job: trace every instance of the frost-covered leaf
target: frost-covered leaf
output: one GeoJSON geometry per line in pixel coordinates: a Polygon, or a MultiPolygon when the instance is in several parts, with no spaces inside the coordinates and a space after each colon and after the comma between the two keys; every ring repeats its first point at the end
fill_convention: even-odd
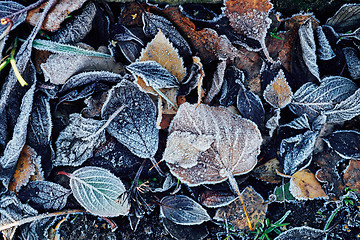
{"type": "MultiPolygon", "coordinates": [[[[80,8],[87,1],[85,0],[64,0],[57,2],[51,9],[51,10],[47,15],[46,19],[42,25],[42,28],[49,31],[54,32],[60,28],[60,24],[67,18],[70,13],[80,8]]],[[[28,13],[27,20],[30,24],[35,25],[36,25],[41,17],[45,7],[47,3],[44,3],[37,8],[32,10],[28,13]]]]}
{"type": "Polygon", "coordinates": [[[202,104],[198,106],[184,103],[180,107],[170,126],[170,133],[166,148],[163,157],[170,169],[171,173],[185,183],[191,186],[195,186],[206,183],[213,184],[221,182],[235,175],[245,174],[253,169],[257,162],[256,158],[262,141],[261,135],[256,125],[250,121],[234,114],[222,107],[212,107],[202,104]],[[183,135],[187,139],[179,142],[183,135]],[[187,154],[191,151],[191,155],[187,154]]]}
{"type": "Polygon", "coordinates": [[[356,131],[348,130],[340,130],[342,131],[337,131],[328,136],[324,139],[330,147],[336,151],[340,156],[346,159],[353,159],[360,160],[360,133],[356,131]]]}
{"type": "Polygon", "coordinates": [[[344,100],[339,103],[332,109],[324,112],[324,114],[327,118],[327,122],[332,123],[334,123],[346,121],[351,119],[359,115],[360,115],[360,87],[356,92],[344,100]]]}
{"type": "Polygon", "coordinates": [[[75,198],[86,210],[95,215],[106,217],[115,217],[121,215],[127,215],[129,211],[129,205],[126,197],[118,199],[118,197],[126,191],[126,190],[121,180],[110,172],[102,168],[88,166],[79,169],[68,175],[70,179],[70,186],[73,192],[75,198]]]}
{"type": "Polygon", "coordinates": [[[328,199],[328,197],[325,193],[320,184],[315,177],[315,176],[311,171],[307,169],[302,169],[304,170],[298,171],[293,174],[290,180],[290,183],[289,190],[294,197],[298,200],[310,200],[322,198],[323,199],[328,199]]]}
{"type": "Polygon", "coordinates": [[[335,105],[346,99],[352,95],[358,88],[355,83],[348,79],[343,77],[337,76],[325,77],[319,87],[313,83],[307,83],[297,90],[293,96],[293,100],[290,105],[290,109],[296,114],[300,116],[306,113],[310,121],[312,121],[319,115],[323,112],[334,109],[335,105]]]}
{"type": "Polygon", "coordinates": [[[311,18],[304,23],[304,24],[300,26],[298,33],[299,33],[300,43],[301,46],[303,59],[310,72],[320,81],[320,76],[319,69],[317,63],[316,49],[316,45],[315,41],[311,18]]]}
{"type": "MultiPolygon", "coordinates": [[[[85,56],[92,57],[107,58],[111,58],[111,55],[110,55],[106,53],[94,51],[71,45],[62,43],[60,43],[48,40],[37,39],[33,41],[33,47],[38,50],[47,51],[54,53],[62,54],[67,55],[85,56]]],[[[99,70],[101,69],[96,69],[99,70]]]]}
{"type": "Polygon", "coordinates": [[[264,125],[265,111],[263,107],[263,105],[260,98],[255,94],[244,86],[244,84],[239,82],[240,86],[240,89],[238,93],[237,100],[237,107],[239,110],[242,116],[249,119],[253,121],[257,124],[259,128],[262,128],[264,125]]]}
{"type": "Polygon", "coordinates": [[[356,160],[350,160],[349,164],[345,170],[343,174],[343,178],[344,184],[348,187],[352,189],[356,189],[358,192],[360,188],[360,175],[358,174],[360,170],[360,161],[356,160]]]}
{"type": "Polygon", "coordinates": [[[268,60],[273,61],[270,57],[265,44],[265,38],[269,27],[272,21],[269,17],[269,13],[273,6],[268,0],[258,0],[254,1],[246,0],[226,0],[224,12],[226,16],[229,20],[232,28],[239,33],[251,38],[255,39],[259,41],[268,60]]]}
{"type": "Polygon", "coordinates": [[[280,154],[284,161],[284,174],[294,174],[300,168],[306,167],[310,163],[312,154],[318,134],[318,133],[309,130],[303,134],[296,135],[296,136],[285,139],[282,140],[280,147],[280,154]]]}
{"type": "Polygon", "coordinates": [[[58,138],[56,141],[56,158],[54,161],[54,166],[60,166],[64,165],[79,166],[89,158],[93,156],[94,149],[98,147],[101,143],[105,142],[105,132],[100,129],[104,126],[104,121],[83,118],[80,114],[76,113],[70,115],[70,122],[68,126],[60,133],[58,138]]]}
{"type": "Polygon", "coordinates": [[[327,239],[325,231],[305,226],[301,226],[303,227],[295,227],[282,233],[273,240],[302,240],[306,239],[317,240],[325,240],[327,239]]]}
{"type": "Polygon", "coordinates": [[[306,114],[304,114],[299,117],[294,119],[294,120],[289,123],[280,126],[283,127],[289,127],[295,129],[306,129],[310,130],[311,129],[310,125],[309,120],[306,114]]]}
{"type": "Polygon", "coordinates": [[[293,94],[291,89],[289,85],[286,80],[285,74],[284,74],[283,70],[280,69],[278,73],[274,79],[266,88],[263,94],[264,98],[269,104],[275,108],[283,108],[285,107],[291,102],[293,94]]]}
{"type": "Polygon", "coordinates": [[[30,178],[34,173],[35,175],[36,167],[35,163],[39,157],[35,151],[30,147],[26,145],[23,148],[19,157],[14,175],[9,185],[9,190],[14,192],[17,193],[20,189],[20,188],[24,186],[29,182],[30,178]]]}
{"type": "Polygon", "coordinates": [[[39,220],[34,221],[28,224],[27,224],[20,226],[19,232],[20,236],[20,239],[25,240],[43,240],[50,239],[49,232],[51,232],[50,230],[54,225],[60,216],[53,218],[46,218],[39,220]]]}
{"type": "Polygon", "coordinates": [[[322,60],[328,60],[332,59],[336,56],[330,45],[330,44],[321,26],[318,26],[316,29],[318,44],[319,42],[318,55],[319,59],[322,60]]]}
{"type": "Polygon", "coordinates": [[[207,228],[205,224],[199,225],[187,225],[189,226],[181,225],[177,224],[165,218],[163,220],[162,218],[163,225],[165,229],[171,236],[172,237],[177,240],[200,240],[205,239],[205,238],[209,233],[207,228]]]}
{"type": "Polygon", "coordinates": [[[276,108],[274,112],[274,115],[266,122],[265,126],[268,130],[269,128],[269,136],[272,137],[274,132],[279,126],[279,121],[281,116],[280,113],[281,112],[279,108],[276,108]]]}
{"type": "Polygon", "coordinates": [[[345,47],[347,48],[343,48],[343,50],[345,57],[348,69],[350,73],[351,78],[355,80],[359,79],[360,77],[360,59],[358,55],[358,51],[356,51],[356,49],[349,47],[345,47]]]}
{"type": "Polygon", "coordinates": [[[335,14],[335,15],[327,20],[326,25],[332,26],[333,27],[335,31],[344,33],[350,30],[354,30],[355,28],[359,27],[360,15],[360,4],[344,4],[335,14]]]}
{"type": "MultiPolygon", "coordinates": [[[[76,55],[70,55],[59,53],[50,55],[46,62],[41,64],[41,68],[44,74],[45,80],[49,81],[55,84],[63,84],[72,76],[80,72],[91,71],[108,71],[118,73],[120,70],[120,63],[116,63],[112,58],[107,58],[94,56],[76,55]]],[[[103,48],[98,50],[100,53],[108,50],[103,48]]],[[[85,48],[94,50],[92,48],[86,45],[85,48]]]]}
{"type": "Polygon", "coordinates": [[[256,167],[251,173],[252,176],[256,177],[256,178],[269,183],[280,183],[281,181],[281,177],[277,174],[277,170],[278,172],[282,172],[282,168],[278,159],[274,158],[266,162],[266,163],[256,167]]]}
{"type": "Polygon", "coordinates": [[[161,202],[160,209],[160,215],[172,221],[177,224],[184,225],[198,225],[202,223],[211,219],[206,210],[199,204],[192,199],[186,196],[182,195],[171,195],[165,197],[161,199],[160,204],[161,202]]]}
{"type": "MultiPolygon", "coordinates": [[[[24,6],[16,2],[12,1],[0,1],[0,19],[6,18],[9,17],[14,14],[16,15],[13,17],[11,17],[12,25],[12,26],[10,30],[16,29],[15,28],[24,21],[25,21],[27,13],[26,11],[20,14],[17,14],[16,13],[20,12],[24,7],[24,6]]],[[[8,24],[0,24],[0,39],[2,39],[6,36],[8,32],[6,34],[5,32],[10,24],[11,23],[6,23],[8,24]]]]}
{"type": "Polygon", "coordinates": [[[106,101],[103,106],[101,114],[103,119],[108,119],[111,114],[120,106],[124,106],[124,108],[107,128],[107,131],[121,143],[125,145],[132,153],[142,158],[153,158],[158,148],[158,140],[159,142],[158,130],[156,127],[156,107],[148,95],[139,89],[137,85],[128,81],[122,81],[110,90],[106,101]]]}
{"type": "Polygon", "coordinates": [[[162,88],[170,88],[177,87],[179,86],[179,82],[177,80],[174,75],[173,75],[158,63],[154,61],[138,61],[140,62],[135,62],[131,64],[126,67],[130,72],[134,74],[135,78],[140,76],[147,86],[159,89],[162,88]]]}
{"type": "Polygon", "coordinates": [[[274,191],[275,199],[276,202],[285,202],[283,201],[289,202],[294,201],[296,200],[289,190],[290,184],[290,182],[289,182],[285,184],[280,186],[275,187],[274,191]]]}
{"type": "Polygon", "coordinates": [[[144,12],[142,16],[143,21],[144,25],[143,30],[146,36],[150,38],[154,38],[158,33],[160,29],[163,34],[168,38],[171,43],[178,49],[182,56],[188,57],[192,57],[192,52],[188,43],[187,42],[169,20],[161,16],[146,12],[144,12]]]}
{"type": "Polygon", "coordinates": [[[207,94],[205,100],[204,98],[204,103],[210,104],[213,99],[220,91],[222,87],[224,80],[224,76],[227,63],[226,64],[226,59],[222,59],[219,64],[218,64],[213,76],[211,87],[207,94]]]}
{"type": "Polygon", "coordinates": [[[224,82],[221,89],[221,94],[220,99],[219,101],[220,105],[227,107],[234,104],[236,101],[238,92],[240,88],[239,82],[243,82],[245,81],[245,77],[244,72],[233,66],[229,66],[225,71],[224,78],[224,82]]]}
{"type": "Polygon", "coordinates": [[[217,208],[225,206],[236,200],[236,196],[231,192],[229,191],[225,192],[223,191],[205,190],[199,195],[198,199],[201,204],[209,208],[217,208]]]}
{"type": "MultiPolygon", "coordinates": [[[[248,186],[242,191],[241,195],[249,216],[249,219],[254,227],[258,222],[263,222],[265,218],[265,215],[267,211],[267,205],[261,195],[254,190],[252,186],[248,186]]],[[[237,200],[224,207],[219,208],[216,213],[213,219],[220,221],[225,221],[230,222],[232,226],[238,230],[248,229],[248,223],[246,219],[240,199],[237,198],[237,200]]]]}
{"type": "Polygon", "coordinates": [[[90,1],[84,8],[81,13],[81,14],[73,17],[70,22],[67,22],[66,25],[61,28],[51,37],[52,41],[60,43],[75,43],[79,42],[91,31],[93,19],[95,18],[96,10],[97,10],[95,4],[90,1]]]}
{"type": "Polygon", "coordinates": [[[28,202],[33,207],[39,210],[60,210],[64,208],[66,204],[68,196],[71,194],[71,190],[67,189],[56,183],[51,182],[47,181],[32,181],[26,186],[22,188],[18,194],[19,199],[24,202],[28,202]]]}

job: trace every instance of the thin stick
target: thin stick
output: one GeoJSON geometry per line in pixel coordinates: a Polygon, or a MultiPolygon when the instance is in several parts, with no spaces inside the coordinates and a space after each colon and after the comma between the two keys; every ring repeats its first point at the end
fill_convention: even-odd
{"type": "Polygon", "coordinates": [[[248,223],[248,225],[250,229],[250,231],[254,231],[253,226],[252,228],[251,222],[249,218],[248,214],[246,210],[245,205],[241,196],[239,188],[237,183],[234,177],[232,176],[234,175],[230,175],[229,177],[229,181],[231,186],[236,192],[241,202],[246,218],[246,219],[248,223]]]}
{"type": "Polygon", "coordinates": [[[20,226],[24,224],[29,223],[34,221],[39,220],[46,218],[64,215],[76,213],[82,213],[86,211],[82,210],[74,209],[76,210],[69,210],[51,213],[40,214],[40,215],[30,217],[21,219],[22,220],[15,221],[11,223],[0,226],[0,231],[2,231],[13,227],[20,226]]]}
{"type": "MultiPolygon", "coordinates": [[[[151,157],[150,159],[155,168],[162,177],[166,176],[165,175],[164,173],[158,165],[162,160],[161,159],[158,163],[154,157],[151,157]]],[[[152,168],[149,169],[149,170],[150,171],[152,168]]]]}

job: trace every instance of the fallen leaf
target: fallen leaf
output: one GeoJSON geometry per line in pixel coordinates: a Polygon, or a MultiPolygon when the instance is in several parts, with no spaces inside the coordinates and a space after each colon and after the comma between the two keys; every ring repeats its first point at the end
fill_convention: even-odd
{"type": "Polygon", "coordinates": [[[325,138],[324,139],[330,148],[334,149],[336,153],[340,155],[342,158],[349,159],[360,160],[360,133],[356,131],[348,130],[339,130],[341,131],[336,131],[334,132],[330,135],[325,138]]]}
{"type": "Polygon", "coordinates": [[[234,104],[236,101],[238,93],[240,89],[239,81],[240,82],[245,82],[245,76],[243,72],[237,68],[233,66],[229,66],[225,71],[224,77],[224,81],[223,85],[222,83],[220,100],[219,101],[220,105],[227,107],[234,104]]]}
{"type": "Polygon", "coordinates": [[[236,200],[236,197],[232,192],[228,191],[227,192],[223,191],[206,190],[202,192],[199,195],[198,199],[201,204],[209,208],[217,208],[225,206],[236,200]]]}
{"type": "Polygon", "coordinates": [[[326,25],[332,26],[333,27],[335,31],[344,33],[355,28],[359,26],[358,24],[360,19],[360,5],[358,4],[344,4],[334,15],[334,16],[328,19],[326,23],[326,25]]]}
{"type": "Polygon", "coordinates": [[[326,236],[326,232],[322,230],[313,228],[307,226],[304,226],[300,227],[295,227],[282,233],[273,240],[290,240],[288,239],[295,240],[302,240],[306,239],[319,240],[326,240],[327,238],[326,236]]]}
{"type": "Polygon", "coordinates": [[[348,187],[352,189],[357,189],[355,190],[360,191],[360,183],[359,179],[360,173],[360,161],[352,160],[350,160],[350,162],[346,169],[345,169],[343,177],[344,181],[344,184],[348,187]]]}
{"type": "Polygon", "coordinates": [[[281,113],[280,109],[278,108],[277,107],[274,111],[273,116],[266,122],[265,126],[268,130],[269,128],[269,134],[270,138],[272,137],[274,132],[279,126],[279,121],[281,117],[280,113],[281,113]]]}
{"type": "Polygon", "coordinates": [[[351,78],[355,80],[360,79],[360,58],[358,57],[356,49],[349,47],[345,47],[347,48],[343,48],[343,50],[345,57],[348,69],[350,73],[351,78]]]}
{"type": "Polygon", "coordinates": [[[309,120],[306,113],[295,119],[289,123],[280,126],[283,127],[289,127],[295,129],[304,129],[311,130],[311,126],[310,125],[309,120]]]}
{"type": "Polygon", "coordinates": [[[291,193],[289,189],[290,185],[290,182],[287,183],[280,186],[275,187],[274,191],[275,201],[278,202],[291,202],[296,200],[292,194],[291,193]]]}
{"type": "MultiPolygon", "coordinates": [[[[57,3],[47,15],[46,19],[42,25],[42,29],[54,32],[60,28],[60,24],[67,18],[70,13],[80,8],[87,1],[85,0],[62,0],[57,3]]],[[[40,18],[41,15],[47,3],[44,3],[37,8],[30,11],[29,12],[27,16],[27,20],[31,25],[35,26],[40,18]]]]}
{"type": "MultiPolygon", "coordinates": [[[[267,205],[261,195],[254,190],[251,186],[247,186],[241,193],[246,209],[247,209],[250,220],[254,227],[258,222],[262,223],[265,219],[265,215],[267,211],[267,205]]],[[[215,220],[220,221],[228,221],[232,226],[238,230],[244,230],[248,229],[248,223],[246,220],[242,205],[239,199],[238,199],[226,206],[218,209],[214,217],[215,220]]]]}
{"type": "Polygon", "coordinates": [[[286,80],[283,70],[280,69],[278,73],[274,79],[266,88],[263,94],[265,100],[272,106],[276,108],[283,108],[285,107],[291,102],[293,94],[289,85],[286,80]]]}
{"type": "Polygon", "coordinates": [[[217,67],[214,73],[211,83],[211,87],[206,96],[203,103],[210,104],[213,99],[220,91],[222,87],[224,81],[224,77],[226,66],[227,65],[226,60],[221,60],[217,66],[217,67]]]}
{"type": "Polygon", "coordinates": [[[318,54],[319,59],[322,60],[326,61],[331,59],[335,57],[336,55],[332,49],[332,48],[321,26],[318,26],[316,29],[318,44],[319,46],[317,52],[318,50],[317,56],[318,54]]]}
{"type": "MultiPolygon", "coordinates": [[[[5,19],[12,15],[13,14],[19,12],[25,8],[24,6],[16,2],[10,1],[3,1],[1,2],[0,3],[0,19],[5,19]]],[[[10,22],[5,24],[0,24],[0,40],[6,37],[10,31],[14,29],[26,19],[26,11],[22,12],[24,13],[18,14],[11,18],[12,25],[11,23],[11,27],[9,30],[10,22]]]]}
{"type": "Polygon", "coordinates": [[[171,236],[172,237],[177,240],[200,240],[205,239],[205,238],[209,233],[207,228],[204,224],[198,225],[191,225],[187,226],[176,224],[170,220],[164,218],[162,221],[165,229],[171,236]]]}
{"type": "Polygon", "coordinates": [[[297,172],[293,174],[290,180],[290,185],[289,189],[292,195],[298,200],[310,200],[322,198],[323,199],[327,199],[329,198],[321,187],[320,183],[319,183],[315,177],[315,176],[311,171],[307,169],[303,169],[303,170],[297,172]]]}
{"type": "Polygon", "coordinates": [[[251,173],[252,176],[256,177],[256,178],[269,183],[279,183],[281,182],[281,178],[277,173],[276,171],[282,172],[282,169],[279,160],[278,160],[275,158],[266,162],[266,163],[255,168],[251,173]]]}
{"type": "Polygon", "coordinates": [[[160,204],[160,216],[164,217],[168,219],[177,224],[184,225],[198,225],[202,223],[211,219],[207,212],[200,204],[196,202],[192,199],[184,195],[173,195],[171,196],[167,196],[161,199],[160,204]]]}

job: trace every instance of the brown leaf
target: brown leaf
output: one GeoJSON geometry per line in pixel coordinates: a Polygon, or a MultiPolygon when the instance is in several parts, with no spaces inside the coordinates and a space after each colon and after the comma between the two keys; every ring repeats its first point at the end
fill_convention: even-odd
{"type": "Polygon", "coordinates": [[[220,207],[225,206],[234,201],[235,201],[236,197],[232,192],[228,191],[227,192],[210,190],[206,189],[206,190],[200,193],[198,199],[201,204],[207,207],[212,208],[216,208],[220,207]]]}
{"type": "MultiPolygon", "coordinates": [[[[80,8],[87,1],[85,0],[60,0],[50,11],[47,16],[43,24],[42,25],[42,29],[54,32],[60,28],[60,24],[67,18],[70,13],[80,8]]],[[[43,11],[43,10],[47,4],[47,2],[45,2],[37,8],[30,11],[29,12],[27,16],[27,20],[31,25],[35,26],[39,19],[43,11]]]]}
{"type": "MultiPolygon", "coordinates": [[[[250,185],[242,191],[241,196],[243,200],[249,216],[251,223],[255,226],[259,221],[263,223],[267,209],[267,205],[261,195],[254,190],[250,185]]],[[[235,228],[239,230],[248,230],[248,225],[243,209],[241,202],[238,198],[237,200],[233,202],[227,206],[218,209],[214,218],[215,220],[219,220],[224,221],[225,219],[235,228]]]]}
{"type": "Polygon", "coordinates": [[[195,186],[206,183],[214,184],[224,181],[234,175],[240,175],[251,171],[256,164],[262,140],[261,135],[256,125],[249,120],[240,117],[221,107],[211,107],[201,104],[197,107],[188,103],[184,103],[180,107],[176,115],[171,124],[166,148],[163,157],[173,174],[183,182],[191,186],[195,186]]]}
{"type": "Polygon", "coordinates": [[[350,162],[344,173],[344,177],[343,175],[344,181],[346,186],[352,188],[350,189],[354,189],[358,190],[358,193],[360,190],[360,179],[359,181],[360,175],[360,161],[354,160],[350,160],[350,162]]]}
{"type": "MultiPolygon", "coordinates": [[[[19,158],[13,178],[9,184],[9,190],[14,192],[18,192],[22,186],[25,186],[29,181],[31,176],[33,176],[36,172],[37,168],[35,164],[35,162],[39,162],[35,159],[39,157],[35,151],[30,147],[26,145],[25,145],[22,150],[19,158]]],[[[41,178],[41,176],[37,175],[40,177],[33,177],[33,179],[41,178]]]]}
{"type": "Polygon", "coordinates": [[[274,79],[266,88],[263,95],[264,95],[265,100],[272,106],[276,108],[283,108],[289,104],[291,102],[293,94],[289,85],[286,80],[284,72],[280,69],[278,73],[274,79]]]}
{"type": "Polygon", "coordinates": [[[82,116],[86,118],[90,118],[101,115],[101,110],[103,105],[107,98],[107,92],[103,92],[98,96],[91,96],[84,101],[87,106],[81,111],[82,116]]]}
{"type": "Polygon", "coordinates": [[[282,172],[282,169],[279,160],[278,160],[275,158],[268,161],[264,164],[257,167],[251,172],[251,175],[263,181],[271,183],[280,183],[281,181],[281,177],[277,174],[276,170],[279,170],[277,171],[282,172]]]}
{"type": "Polygon", "coordinates": [[[301,200],[309,200],[322,198],[324,199],[328,199],[328,197],[315,177],[315,176],[311,171],[307,169],[303,169],[293,174],[290,180],[290,185],[289,189],[291,193],[296,199],[301,200]]]}

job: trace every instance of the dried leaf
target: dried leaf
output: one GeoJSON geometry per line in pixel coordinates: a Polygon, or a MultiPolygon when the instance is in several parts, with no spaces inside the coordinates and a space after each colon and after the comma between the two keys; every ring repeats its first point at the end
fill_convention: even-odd
{"type": "Polygon", "coordinates": [[[245,76],[243,72],[237,68],[233,66],[229,66],[225,71],[224,78],[224,82],[221,89],[221,94],[220,99],[219,101],[220,105],[227,107],[234,104],[236,101],[238,93],[240,89],[239,81],[240,82],[244,82],[245,80],[245,76]]]}
{"type": "Polygon", "coordinates": [[[213,99],[220,91],[222,87],[224,81],[224,77],[226,66],[226,59],[222,59],[224,60],[221,60],[219,64],[218,64],[213,76],[211,87],[206,96],[204,103],[210,104],[213,99]]]}
{"type": "Polygon", "coordinates": [[[328,60],[333,59],[336,55],[332,49],[330,44],[321,26],[318,26],[316,29],[318,44],[319,42],[318,55],[319,59],[322,60],[328,60]]]}
{"type": "Polygon", "coordinates": [[[144,25],[143,30],[146,36],[150,38],[154,38],[159,33],[159,28],[164,35],[169,40],[180,53],[186,58],[192,56],[192,52],[189,45],[185,39],[181,35],[169,20],[161,16],[160,16],[146,12],[144,12],[142,16],[143,23],[144,25]]]}
{"type": "Polygon", "coordinates": [[[266,163],[255,168],[251,173],[252,176],[256,177],[256,178],[269,183],[280,183],[282,179],[281,178],[277,173],[277,171],[282,172],[282,169],[279,160],[278,160],[275,158],[266,162],[266,163]]]}
{"type": "Polygon", "coordinates": [[[360,4],[344,4],[335,14],[335,15],[327,20],[326,25],[332,26],[333,27],[335,31],[344,33],[350,30],[353,30],[359,26],[360,14],[360,4]]]}
{"type": "Polygon", "coordinates": [[[51,227],[54,226],[60,217],[57,217],[53,218],[46,218],[39,220],[34,221],[28,224],[27,224],[20,226],[20,237],[21,239],[34,240],[50,239],[49,232],[51,232],[51,227]]]}
{"type": "MultiPolygon", "coordinates": [[[[140,77],[146,85],[151,88],[161,89],[162,88],[171,88],[178,87],[179,83],[175,76],[173,75],[158,63],[154,61],[138,61],[140,62],[135,62],[131,64],[126,67],[135,77],[140,77]]],[[[142,88],[143,84],[139,82],[139,79],[137,82],[142,88]]]]}
{"type": "Polygon", "coordinates": [[[177,224],[184,225],[198,225],[202,223],[211,219],[206,210],[199,204],[192,199],[184,195],[174,195],[172,196],[167,196],[161,199],[160,211],[160,215],[168,219],[177,224]]]}
{"type": "Polygon", "coordinates": [[[287,183],[282,185],[278,187],[275,187],[274,191],[275,199],[276,202],[291,202],[296,200],[289,190],[290,184],[290,182],[287,183]]]}
{"type": "Polygon", "coordinates": [[[323,79],[319,87],[313,83],[307,83],[305,84],[295,92],[292,103],[290,105],[290,109],[299,116],[300,116],[306,113],[310,121],[312,121],[323,112],[334,109],[335,105],[351,96],[359,88],[352,81],[346,78],[338,76],[331,76],[323,79]]]}
{"type": "Polygon", "coordinates": [[[281,112],[279,108],[276,108],[274,111],[274,115],[266,122],[265,126],[268,130],[269,128],[269,134],[270,138],[272,137],[274,132],[279,126],[279,121],[281,116],[280,113],[281,112]]]}
{"type": "MultiPolygon", "coordinates": [[[[9,17],[14,14],[20,12],[23,8],[24,10],[24,6],[16,2],[10,1],[1,1],[0,4],[0,19],[8,18],[9,17]]],[[[9,32],[9,31],[14,29],[26,19],[27,12],[25,10],[22,14],[17,14],[13,17],[11,17],[12,24],[11,29],[8,29],[10,23],[4,24],[0,24],[0,39],[3,39],[9,32]]]]}
{"type": "Polygon", "coordinates": [[[80,114],[76,113],[70,115],[70,122],[68,126],[60,133],[58,138],[56,141],[56,158],[54,162],[54,166],[62,166],[64,165],[79,166],[89,158],[93,156],[94,149],[98,147],[101,143],[105,142],[105,133],[102,129],[104,122],[99,120],[89,119],[83,118],[80,114]]]}
{"type": "Polygon", "coordinates": [[[274,79],[266,88],[263,94],[264,98],[269,104],[275,108],[283,108],[285,107],[291,102],[293,94],[289,85],[286,80],[285,74],[284,74],[283,70],[280,69],[278,73],[274,79]]]}
{"type": "MultiPolygon", "coordinates": [[[[262,222],[264,221],[267,210],[267,205],[261,195],[254,190],[250,185],[243,190],[241,194],[250,219],[253,226],[255,226],[259,221],[262,222]]],[[[229,205],[218,209],[214,218],[214,219],[219,221],[223,221],[227,220],[232,226],[238,230],[244,230],[248,228],[248,224],[246,220],[242,205],[239,199],[236,200],[229,205]]]]}
{"type": "Polygon", "coordinates": [[[349,159],[360,160],[360,133],[356,131],[348,130],[340,130],[342,131],[337,131],[328,136],[324,139],[330,148],[334,149],[336,153],[340,155],[342,158],[349,159]]]}
{"type": "Polygon", "coordinates": [[[217,107],[211,107],[201,104],[197,107],[188,103],[184,103],[180,107],[170,126],[170,133],[166,148],[163,157],[170,169],[171,173],[182,181],[190,186],[195,186],[206,183],[213,184],[224,181],[234,175],[245,174],[253,169],[257,161],[256,157],[259,152],[262,140],[261,135],[256,125],[252,122],[235,115],[225,108],[217,107]],[[183,135],[187,136],[186,142],[178,143],[178,137],[183,135]],[[190,148],[193,154],[188,157],[187,152],[190,148]],[[196,141],[196,145],[192,145],[192,139],[196,141]],[[176,154],[172,153],[176,150],[176,154]]]}
{"type": "Polygon", "coordinates": [[[248,37],[258,40],[266,56],[270,62],[274,62],[270,57],[265,44],[265,39],[267,32],[268,28],[270,27],[271,21],[269,17],[269,13],[273,6],[268,0],[258,0],[254,1],[242,0],[226,0],[225,3],[226,8],[225,8],[224,12],[226,16],[230,22],[230,26],[234,28],[235,31],[248,37]]]}
{"type": "Polygon", "coordinates": [[[31,206],[39,210],[60,210],[64,208],[66,204],[68,196],[71,194],[71,190],[67,189],[56,183],[51,182],[47,181],[31,181],[26,187],[22,188],[18,194],[19,199],[25,202],[29,202],[31,206]]]}
{"type": "Polygon", "coordinates": [[[16,170],[15,171],[14,176],[9,185],[9,190],[14,192],[17,193],[20,189],[20,188],[24,186],[29,182],[30,178],[35,172],[36,168],[35,163],[37,158],[39,157],[35,151],[30,147],[26,145],[25,145],[22,150],[19,158],[17,162],[16,170]]]}
{"type": "Polygon", "coordinates": [[[75,43],[79,42],[91,31],[92,27],[92,23],[94,19],[97,10],[95,4],[91,2],[89,2],[82,11],[80,15],[74,16],[71,21],[66,23],[66,25],[59,29],[51,38],[51,40],[60,43],[75,43]]]}
{"type": "Polygon", "coordinates": [[[286,139],[283,139],[280,146],[280,155],[284,160],[284,174],[294,174],[299,168],[303,168],[309,165],[311,160],[312,153],[314,149],[315,143],[318,136],[318,133],[309,130],[303,134],[296,135],[295,137],[291,137],[286,139]]]}
{"type": "Polygon", "coordinates": [[[357,54],[357,52],[354,48],[346,47],[347,48],[343,48],[343,50],[345,57],[348,69],[350,73],[351,78],[355,80],[360,79],[360,59],[357,54]]]}
{"type": "Polygon", "coordinates": [[[360,161],[352,160],[350,160],[350,162],[346,169],[345,169],[343,177],[344,181],[344,184],[348,187],[352,189],[357,189],[355,190],[360,191],[360,187],[359,174],[358,174],[360,170],[360,161]]]}
{"type": "Polygon", "coordinates": [[[190,94],[191,90],[198,88],[198,98],[202,97],[204,96],[202,96],[204,92],[202,89],[202,84],[205,73],[200,58],[196,56],[193,56],[193,64],[191,65],[188,77],[184,79],[181,83],[179,90],[179,96],[186,96],[190,94]]]}
{"type": "Polygon", "coordinates": [[[313,28],[311,18],[304,23],[304,24],[300,26],[298,33],[299,33],[300,43],[302,49],[302,53],[303,59],[306,65],[313,76],[315,76],[320,82],[320,76],[319,69],[317,64],[316,47],[314,36],[313,28]]]}
{"type": "Polygon", "coordinates": [[[203,205],[209,208],[217,208],[225,206],[229,204],[237,199],[232,192],[226,191],[228,192],[220,191],[206,190],[200,194],[198,198],[199,202],[203,205]]]}
{"type": "MultiPolygon", "coordinates": [[[[85,0],[63,0],[59,2],[52,8],[52,9],[47,16],[46,19],[42,25],[42,29],[54,32],[60,28],[60,24],[67,18],[70,13],[80,8],[87,1],[85,0]]],[[[38,23],[40,17],[47,3],[44,3],[37,8],[29,12],[27,17],[27,21],[34,26],[38,23]]]]}
{"type": "Polygon", "coordinates": [[[239,82],[240,86],[240,89],[238,93],[237,100],[237,107],[239,110],[242,116],[251,120],[255,122],[260,129],[264,127],[265,111],[261,100],[258,95],[256,95],[251,91],[247,89],[246,88],[243,83],[239,82]]]}
{"type": "MultiPolygon", "coordinates": [[[[89,71],[109,71],[119,73],[120,67],[120,63],[116,63],[113,59],[109,58],[91,56],[75,55],[69,55],[57,53],[52,55],[47,59],[46,63],[41,64],[41,68],[44,74],[45,80],[49,81],[55,84],[63,84],[72,76],[80,72],[89,71]]],[[[92,49],[88,46],[85,46],[89,49],[92,49]]]]}
{"type": "Polygon", "coordinates": [[[310,200],[322,198],[323,199],[328,199],[328,197],[325,193],[320,184],[315,177],[315,176],[311,171],[307,169],[303,169],[303,170],[297,172],[293,174],[290,180],[290,185],[289,189],[292,195],[298,200],[310,200]]]}
{"type": "Polygon", "coordinates": [[[73,192],[75,198],[86,210],[95,215],[106,217],[115,217],[121,215],[127,215],[130,207],[126,197],[124,198],[118,199],[119,196],[123,194],[126,190],[121,180],[107,170],[97,167],[88,166],[79,169],[68,175],[70,179],[70,186],[73,192]]]}
{"type": "Polygon", "coordinates": [[[156,107],[148,95],[140,90],[136,84],[128,81],[122,81],[110,90],[106,101],[103,106],[101,114],[103,119],[108,119],[113,112],[120,106],[124,106],[124,109],[117,116],[112,123],[110,123],[106,130],[121,143],[125,145],[132,153],[142,158],[150,158],[152,160],[158,148],[158,140],[159,142],[158,130],[156,127],[156,107]]]}
{"type": "Polygon", "coordinates": [[[319,240],[325,240],[327,239],[326,232],[322,230],[316,229],[310,227],[304,226],[300,227],[295,227],[282,233],[273,240],[290,240],[288,239],[295,240],[302,240],[306,239],[319,240]]]}
{"type": "Polygon", "coordinates": [[[200,225],[192,225],[186,226],[177,224],[165,218],[162,221],[165,229],[171,236],[172,237],[177,240],[201,240],[205,238],[209,233],[206,226],[204,224],[200,225]]]}

